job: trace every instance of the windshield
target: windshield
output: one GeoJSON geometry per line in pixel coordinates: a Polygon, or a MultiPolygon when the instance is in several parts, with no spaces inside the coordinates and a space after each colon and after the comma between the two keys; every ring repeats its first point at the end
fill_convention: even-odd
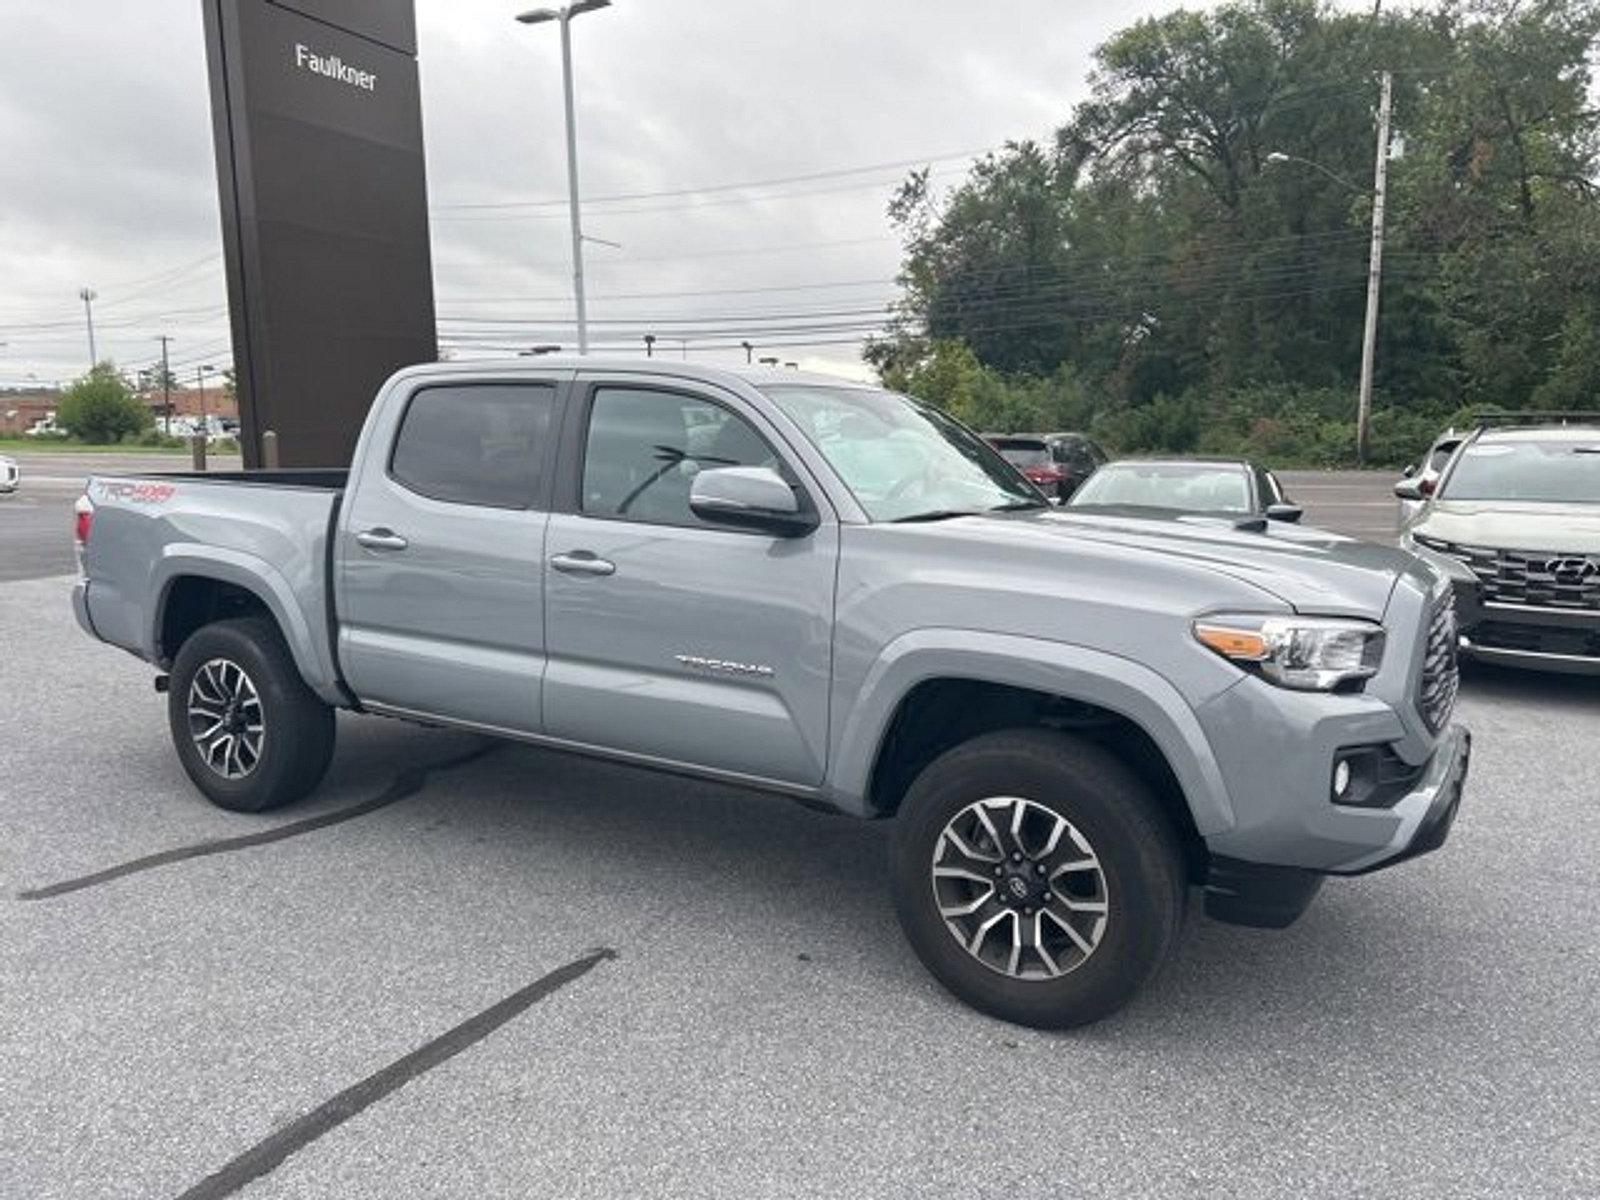
{"type": "Polygon", "coordinates": [[[1236,466],[1180,463],[1113,463],[1102,467],[1073,495],[1070,505],[1124,505],[1213,512],[1248,512],[1250,508],[1249,486],[1245,473],[1236,466]]]}
{"type": "Polygon", "coordinates": [[[1051,457],[1047,448],[1041,444],[997,441],[993,444],[1005,460],[1019,468],[1046,466],[1051,465],[1051,457]]]}
{"type": "Polygon", "coordinates": [[[1591,444],[1565,440],[1480,443],[1465,448],[1447,479],[1440,497],[1453,500],[1493,500],[1562,503],[1600,503],[1600,435],[1591,444]]]}
{"type": "Polygon", "coordinates": [[[773,385],[762,390],[797,423],[874,522],[1022,507],[1044,506],[1045,501],[986,443],[934,408],[894,393],[871,389],[800,385],[773,385]]]}

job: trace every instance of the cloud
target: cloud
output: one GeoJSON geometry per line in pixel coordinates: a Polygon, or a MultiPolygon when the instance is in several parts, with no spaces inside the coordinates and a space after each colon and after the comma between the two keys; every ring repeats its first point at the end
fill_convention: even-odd
{"type": "MultiPolygon", "coordinates": [[[[987,6],[949,0],[747,0],[737,5],[671,0],[619,0],[573,21],[583,192],[592,197],[671,191],[947,155],[1049,133],[1081,96],[1093,46],[1136,16],[1168,6],[1148,0],[1014,0],[987,6]]],[[[200,4],[80,0],[8,0],[0,68],[0,343],[0,384],[72,376],[87,360],[78,287],[94,286],[100,350],[131,366],[156,357],[155,334],[172,333],[174,361],[226,363],[229,349],[200,4]]],[[[421,74],[437,297],[446,343],[465,347],[573,340],[558,31],[515,24],[516,2],[418,0],[421,74]],[[449,207],[555,201],[521,210],[449,207]]],[[[851,337],[868,315],[808,315],[873,310],[889,300],[899,252],[883,212],[902,167],[781,186],[586,205],[586,230],[623,248],[587,247],[594,340],[629,345],[656,321],[709,345],[731,315],[771,312],[768,328],[805,326],[818,344],[851,337]]],[[[854,359],[855,345],[787,345],[784,357],[854,359]]],[[[958,160],[939,162],[937,179],[959,178],[958,160]]],[[[744,358],[735,347],[705,357],[744,358]]]]}

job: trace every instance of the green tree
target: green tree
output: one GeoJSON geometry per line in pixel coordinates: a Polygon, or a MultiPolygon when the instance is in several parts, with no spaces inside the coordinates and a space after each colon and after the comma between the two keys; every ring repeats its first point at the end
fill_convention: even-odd
{"type": "Polygon", "coordinates": [[[57,421],[72,434],[88,443],[114,443],[149,428],[152,423],[152,414],[136,397],[125,380],[110,362],[97,365],[66,389],[57,410],[57,421]]]}
{"type": "Polygon", "coordinates": [[[909,177],[888,211],[904,240],[903,297],[889,336],[868,352],[884,372],[950,372],[960,360],[950,342],[970,349],[963,389],[933,391],[972,412],[1024,419],[1056,378],[1073,380],[1072,423],[1139,446],[1182,448],[1199,443],[1294,445],[1293,456],[1339,455],[1349,443],[1361,352],[1377,76],[1393,72],[1396,131],[1405,151],[1393,158],[1377,364],[1377,407],[1392,447],[1467,406],[1600,405],[1600,119],[1589,64],[1600,35],[1600,0],[1438,0],[1430,7],[1350,12],[1316,0],[1238,0],[1199,12],[1182,10],[1132,24],[1098,49],[1089,94],[1047,143],[1015,143],[975,164],[962,184],[936,195],[925,172],[909,177]]]}

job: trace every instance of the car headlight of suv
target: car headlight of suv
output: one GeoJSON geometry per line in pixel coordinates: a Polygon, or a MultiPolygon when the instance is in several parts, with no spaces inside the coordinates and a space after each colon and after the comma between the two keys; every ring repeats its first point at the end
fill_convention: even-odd
{"type": "Polygon", "coordinates": [[[1359,683],[1377,672],[1383,655],[1384,633],[1380,625],[1361,620],[1285,615],[1217,615],[1194,621],[1194,637],[1211,650],[1277,685],[1297,690],[1331,691],[1359,683]]]}

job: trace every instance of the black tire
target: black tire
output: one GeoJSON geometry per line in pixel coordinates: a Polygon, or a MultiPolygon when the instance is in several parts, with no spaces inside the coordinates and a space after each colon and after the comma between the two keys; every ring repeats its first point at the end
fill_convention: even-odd
{"type": "MultiPolygon", "coordinates": [[[[287,805],[309,793],[321,781],[331,760],[335,739],[334,712],[306,686],[276,625],[268,619],[254,617],[222,621],[202,627],[183,643],[174,662],[169,680],[168,709],[170,731],[181,762],[194,785],[217,806],[237,812],[261,812],[287,805]],[[238,755],[239,774],[232,778],[208,762],[191,729],[190,698],[196,675],[210,665],[211,671],[201,683],[208,693],[218,691],[213,681],[219,675],[236,680],[229,667],[243,672],[259,701],[259,724],[263,731],[258,756],[238,755]]],[[[227,766],[227,752],[219,758],[227,766]]]]}
{"type": "MultiPolygon", "coordinates": [[[[919,959],[949,991],[976,1009],[1008,1021],[1039,1028],[1066,1028],[1095,1021],[1121,1008],[1162,966],[1182,924],[1187,895],[1184,861],[1176,830],[1143,784],[1110,753],[1089,741],[1048,730],[1026,729],[982,735],[950,750],[930,764],[912,784],[897,815],[892,846],[893,890],[900,922],[919,959]],[[1081,887],[1084,907],[1104,904],[1104,919],[1071,911],[1065,914],[1093,945],[1087,954],[1063,939],[1064,931],[996,882],[934,881],[935,855],[948,865],[957,843],[946,838],[946,829],[977,816],[971,806],[990,798],[1017,798],[1028,803],[1025,829],[1038,846],[1038,831],[1051,829],[1050,816],[1062,819],[1090,845],[1096,868],[1058,879],[1056,892],[1081,887]],[[1004,906],[1012,911],[994,929],[1012,931],[998,946],[1003,959],[1013,938],[1053,940],[1066,951],[1049,960],[1064,971],[1052,978],[1044,974],[1044,958],[1028,948],[1021,952],[1022,978],[1010,973],[1011,961],[990,964],[969,951],[940,913],[941,895],[949,909],[961,907],[968,896],[982,896],[987,886],[994,889],[977,914],[956,919],[964,933],[1004,906]],[[950,901],[951,883],[971,890],[950,901]]],[[[1066,858],[1083,859],[1082,851],[1022,860],[1013,867],[1003,844],[994,869],[1018,873],[1017,888],[1028,886],[1030,868],[1045,876],[1066,858]]],[[[1031,903],[1062,912],[1063,899],[1042,882],[1031,903]]],[[[967,825],[980,839],[974,849],[997,850],[978,824],[967,825]]],[[[995,944],[984,939],[979,946],[987,954],[995,944]]],[[[1016,812],[1003,806],[985,813],[1016,812]]]]}

